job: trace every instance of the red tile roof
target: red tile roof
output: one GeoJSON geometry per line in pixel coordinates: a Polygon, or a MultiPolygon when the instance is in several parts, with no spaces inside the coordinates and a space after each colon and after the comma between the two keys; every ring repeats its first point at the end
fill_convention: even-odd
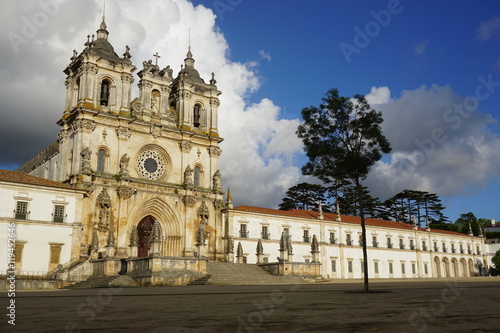
{"type": "Polygon", "coordinates": [[[21,173],[13,171],[5,170],[0,169],[0,181],[12,183],[17,183],[31,185],[49,187],[67,189],[76,190],[76,189],[63,183],[34,176],[21,173]]]}
{"type": "MultiPolygon", "coordinates": [[[[305,210],[292,209],[288,211],[243,205],[234,208],[234,210],[258,213],[302,218],[317,219],[318,212],[305,210]]],[[[365,218],[365,225],[411,230],[413,226],[407,223],[382,220],[370,218],[365,218]]],[[[353,216],[341,215],[341,221],[344,222],[356,224],[361,224],[361,220],[360,217],[353,216]]],[[[337,214],[329,213],[323,213],[323,220],[330,221],[336,221],[337,214]]],[[[431,229],[431,232],[459,235],[464,236],[464,234],[452,231],[433,229],[431,229]]],[[[425,228],[420,228],[419,226],[418,230],[425,231],[425,228]]]]}

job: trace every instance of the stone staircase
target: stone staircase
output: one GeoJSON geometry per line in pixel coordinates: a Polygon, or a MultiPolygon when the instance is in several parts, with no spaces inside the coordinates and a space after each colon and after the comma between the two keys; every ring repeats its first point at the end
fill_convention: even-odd
{"type": "Polygon", "coordinates": [[[201,282],[195,284],[227,285],[272,285],[295,284],[305,284],[310,282],[300,278],[289,276],[278,276],[272,275],[256,265],[252,264],[241,264],[222,262],[207,262],[207,276],[204,277],[211,276],[205,279],[206,283],[201,282]]]}
{"type": "Polygon", "coordinates": [[[64,288],[75,289],[98,288],[119,287],[138,287],[137,283],[130,277],[125,275],[116,275],[114,276],[109,276],[91,277],[84,281],[76,283],[69,285],[64,288]]]}

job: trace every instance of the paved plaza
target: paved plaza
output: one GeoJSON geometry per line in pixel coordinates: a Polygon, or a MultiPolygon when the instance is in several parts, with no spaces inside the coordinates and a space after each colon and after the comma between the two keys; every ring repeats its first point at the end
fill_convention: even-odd
{"type": "Polygon", "coordinates": [[[9,298],[7,293],[0,293],[0,299],[3,311],[0,332],[155,332],[159,333],[272,332],[430,332],[500,332],[500,278],[484,278],[372,281],[370,294],[361,293],[362,281],[323,283],[303,285],[247,286],[213,286],[209,285],[180,287],[112,288],[77,290],[37,291],[16,292],[15,298],[9,298]],[[8,325],[7,307],[11,299],[15,299],[15,326],[8,325]]]}

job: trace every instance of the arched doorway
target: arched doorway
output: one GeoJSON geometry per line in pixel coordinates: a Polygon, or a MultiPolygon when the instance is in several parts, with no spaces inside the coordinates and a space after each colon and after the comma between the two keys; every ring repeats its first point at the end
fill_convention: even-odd
{"type": "Polygon", "coordinates": [[[443,257],[442,260],[443,269],[442,270],[442,277],[450,277],[450,268],[449,259],[447,257],[443,257]]]}
{"type": "Polygon", "coordinates": [[[460,263],[461,263],[462,271],[462,277],[468,277],[469,275],[467,268],[467,264],[465,259],[463,258],[461,258],[460,263]]]}
{"type": "Polygon", "coordinates": [[[440,261],[438,257],[435,257],[434,260],[434,267],[435,277],[441,277],[441,266],[440,261]]]}
{"type": "Polygon", "coordinates": [[[459,269],[458,260],[456,258],[452,258],[451,261],[451,276],[454,277],[459,277],[459,269]]]}
{"type": "Polygon", "coordinates": [[[149,243],[150,235],[152,230],[155,219],[150,215],[143,218],[139,223],[137,228],[138,234],[138,257],[144,257],[148,256],[149,250],[149,243]]]}

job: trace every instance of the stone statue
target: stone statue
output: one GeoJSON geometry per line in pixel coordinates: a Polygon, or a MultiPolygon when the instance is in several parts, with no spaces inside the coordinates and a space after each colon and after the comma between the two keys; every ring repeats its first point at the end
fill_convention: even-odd
{"type": "Polygon", "coordinates": [[[192,168],[188,165],[184,173],[184,183],[182,183],[188,187],[192,187],[194,186],[193,179],[193,172],[192,168]]]}
{"type": "Polygon", "coordinates": [[[221,179],[221,174],[219,170],[217,170],[213,177],[213,189],[218,191],[222,190],[221,179]]]}
{"type": "Polygon", "coordinates": [[[91,167],[90,163],[91,153],[90,149],[87,147],[83,149],[81,153],[82,159],[82,172],[91,172],[91,167]]]}
{"type": "Polygon", "coordinates": [[[205,216],[202,216],[199,225],[197,232],[196,238],[197,242],[197,245],[200,246],[206,245],[206,241],[207,235],[206,229],[207,221],[205,216]]]}
{"type": "Polygon", "coordinates": [[[127,154],[125,154],[121,157],[120,162],[120,175],[123,176],[127,176],[129,175],[128,168],[130,159],[127,154]]]}

